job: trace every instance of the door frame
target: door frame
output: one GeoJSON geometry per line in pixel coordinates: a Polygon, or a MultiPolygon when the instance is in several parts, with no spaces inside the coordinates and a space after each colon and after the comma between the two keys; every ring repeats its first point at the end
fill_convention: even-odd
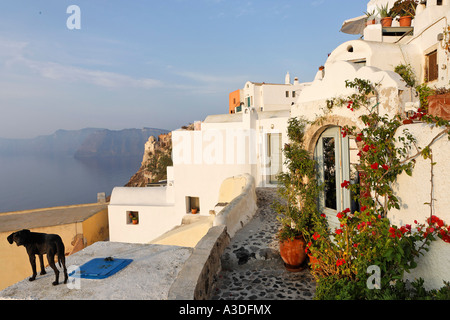
{"type": "Polygon", "coordinates": [[[319,210],[326,214],[329,224],[335,226],[339,226],[339,221],[337,217],[337,213],[351,207],[350,190],[341,187],[341,183],[345,180],[349,181],[350,171],[349,141],[348,137],[342,137],[341,132],[341,127],[337,126],[330,126],[321,133],[316,143],[314,151],[314,158],[316,161],[319,185],[320,184],[324,183],[324,172],[323,168],[324,164],[323,153],[323,138],[335,138],[335,173],[336,203],[336,209],[325,207],[325,196],[324,191],[321,191],[318,199],[319,205],[319,210]]]}

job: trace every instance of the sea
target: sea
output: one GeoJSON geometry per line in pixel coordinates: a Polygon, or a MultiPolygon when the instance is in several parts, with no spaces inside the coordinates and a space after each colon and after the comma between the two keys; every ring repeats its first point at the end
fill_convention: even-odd
{"type": "Polygon", "coordinates": [[[56,157],[42,156],[6,156],[0,155],[0,212],[18,211],[23,210],[97,202],[97,193],[105,192],[106,196],[110,195],[115,186],[124,186],[139,168],[143,157],[92,158],[86,159],[77,159],[72,156],[60,156],[56,157]]]}

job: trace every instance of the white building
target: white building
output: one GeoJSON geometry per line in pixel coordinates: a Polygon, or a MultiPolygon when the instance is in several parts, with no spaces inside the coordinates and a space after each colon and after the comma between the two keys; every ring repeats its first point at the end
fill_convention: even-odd
{"type": "Polygon", "coordinates": [[[172,132],[172,149],[173,167],[169,167],[167,186],[146,188],[114,188],[109,207],[110,237],[111,241],[121,241],[147,243],[181,223],[185,215],[191,214],[191,208],[196,207],[199,215],[204,216],[219,212],[224,206],[219,199],[219,192],[225,180],[244,174],[250,174],[254,179],[255,186],[276,186],[276,177],[283,169],[282,147],[287,141],[286,126],[295,97],[309,84],[290,83],[290,77],[287,73],[284,84],[270,84],[247,82],[242,89],[245,99],[251,106],[244,105],[233,113],[207,116],[205,120],[194,124],[194,130],[179,129],[172,132]],[[130,215],[138,215],[139,224],[133,224],[130,215]]]}
{"type": "MultiPolygon", "coordinates": [[[[302,117],[313,121],[321,117],[321,121],[307,128],[306,145],[319,162],[319,175],[323,176],[321,144],[325,139],[332,138],[335,142],[334,150],[337,170],[335,185],[336,203],[329,205],[321,202],[322,210],[327,214],[331,224],[337,223],[336,213],[351,206],[350,195],[339,186],[345,180],[351,180],[358,169],[358,146],[353,137],[342,138],[340,127],[347,125],[363,128],[363,124],[359,118],[362,113],[344,108],[327,109],[326,99],[352,94],[353,90],[345,87],[345,81],[357,78],[366,79],[379,84],[379,96],[373,98],[381,114],[404,116],[406,111],[418,109],[419,102],[414,89],[407,87],[402,78],[392,70],[399,64],[411,65],[419,82],[427,81],[430,87],[449,87],[448,63],[449,53],[443,46],[448,37],[444,31],[449,24],[450,12],[450,0],[426,0],[418,5],[412,27],[399,27],[395,21],[391,28],[376,24],[359,27],[359,32],[364,38],[343,43],[331,53],[312,83],[300,84],[296,79],[292,85],[288,74],[284,84],[271,84],[247,82],[243,88],[230,94],[229,114],[212,115],[196,125],[196,131],[177,130],[172,133],[174,166],[169,169],[168,186],[160,189],[147,188],[143,190],[117,188],[113,192],[109,209],[111,241],[147,242],[180,223],[184,215],[189,214],[191,207],[198,207],[200,215],[207,215],[220,210],[218,203],[220,187],[227,178],[249,173],[254,179],[256,186],[276,186],[275,177],[283,168],[282,148],[287,141],[286,128],[289,117],[302,117]],[[139,211],[139,227],[132,226],[128,218],[128,212],[139,211]]],[[[394,225],[408,224],[415,220],[424,221],[429,214],[429,207],[424,205],[430,185],[430,162],[419,158],[412,177],[401,175],[398,180],[397,191],[403,207],[399,210],[392,210],[389,217],[394,225]]],[[[435,211],[445,222],[450,223],[450,200],[446,186],[450,178],[450,143],[445,136],[435,142],[435,176],[434,183],[435,211]]],[[[409,277],[423,277],[427,288],[439,288],[443,285],[442,280],[450,281],[450,246],[439,240],[432,245],[432,249],[409,277]]],[[[420,123],[405,126],[418,138],[418,145],[424,147],[440,129],[420,123]]],[[[371,0],[367,6],[368,11],[385,3],[393,4],[395,0],[371,0]]],[[[355,29],[366,19],[355,18],[345,24],[355,29]]]]}

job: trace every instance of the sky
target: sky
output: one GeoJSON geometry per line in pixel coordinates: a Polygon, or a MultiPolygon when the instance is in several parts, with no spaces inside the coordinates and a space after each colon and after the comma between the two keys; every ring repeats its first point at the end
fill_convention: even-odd
{"type": "Polygon", "coordinates": [[[286,72],[304,82],[312,81],[320,65],[324,64],[329,53],[341,43],[358,38],[339,31],[344,20],[363,15],[368,1],[360,0],[88,0],[15,0],[0,2],[0,138],[31,138],[52,133],[59,129],[76,130],[88,127],[105,128],[113,130],[148,127],[173,130],[198,120],[203,120],[207,115],[228,113],[228,93],[243,88],[246,81],[283,83],[286,72]],[[79,12],[68,10],[71,5],[77,5],[79,12]]]}

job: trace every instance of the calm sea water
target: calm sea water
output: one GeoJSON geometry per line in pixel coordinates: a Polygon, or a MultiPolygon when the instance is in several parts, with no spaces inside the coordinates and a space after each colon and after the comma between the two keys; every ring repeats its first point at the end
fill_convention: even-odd
{"type": "Polygon", "coordinates": [[[0,156],[0,212],[23,210],[56,206],[97,202],[97,193],[104,192],[109,196],[114,186],[124,186],[133,174],[139,169],[143,157],[129,158],[101,158],[81,160],[70,157],[9,156],[0,156]]]}

